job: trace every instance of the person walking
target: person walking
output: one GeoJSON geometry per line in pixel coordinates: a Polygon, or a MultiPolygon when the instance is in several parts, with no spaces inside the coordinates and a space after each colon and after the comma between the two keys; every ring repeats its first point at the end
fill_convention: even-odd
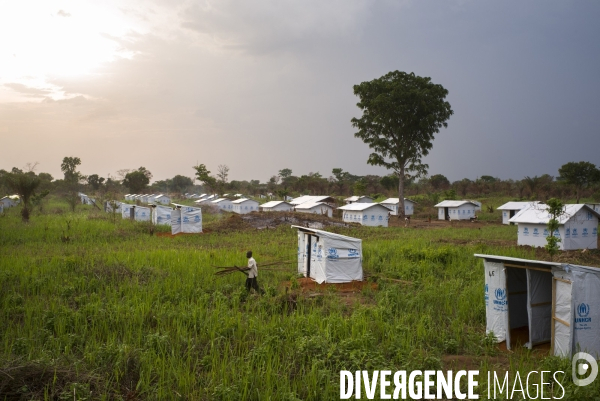
{"type": "Polygon", "coordinates": [[[246,255],[248,259],[248,268],[251,270],[248,270],[248,276],[246,280],[245,286],[248,291],[252,288],[258,293],[262,294],[264,292],[260,290],[257,280],[258,272],[257,265],[255,260],[252,256],[252,251],[248,251],[246,255]]]}

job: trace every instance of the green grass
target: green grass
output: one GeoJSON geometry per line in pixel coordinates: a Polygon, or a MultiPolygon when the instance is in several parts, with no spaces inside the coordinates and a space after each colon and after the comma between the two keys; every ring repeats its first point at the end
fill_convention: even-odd
{"type": "MultiPolygon", "coordinates": [[[[484,383],[487,369],[495,370],[491,357],[499,353],[485,336],[482,263],[473,253],[498,253],[520,257],[533,257],[523,248],[494,246],[492,240],[516,240],[516,226],[487,225],[477,228],[406,229],[402,228],[338,228],[334,231],[363,239],[364,268],[378,278],[378,290],[364,290],[354,303],[343,302],[333,290],[320,297],[308,298],[286,293],[280,283],[295,277],[295,265],[284,271],[260,270],[259,283],[267,292],[263,297],[245,293],[243,274],[215,277],[213,265],[246,264],[245,251],[252,249],[260,267],[261,262],[296,259],[297,232],[284,225],[274,230],[216,233],[172,238],[152,236],[148,225],[119,219],[82,206],[73,215],[56,202],[47,205],[45,214],[36,213],[25,226],[14,208],[0,218],[0,383],[12,383],[5,375],[37,378],[14,390],[23,394],[23,399],[88,399],[327,400],[339,398],[339,370],[376,370],[452,369],[444,365],[444,355],[470,355],[481,370],[480,383],[484,383]],[[404,285],[381,277],[411,282],[404,285]]],[[[512,370],[570,369],[570,362],[521,350],[504,357],[512,370]]],[[[590,399],[600,393],[599,385],[575,389],[566,377],[567,399],[590,399]]],[[[205,226],[218,225],[221,217],[204,215],[205,226]]]]}

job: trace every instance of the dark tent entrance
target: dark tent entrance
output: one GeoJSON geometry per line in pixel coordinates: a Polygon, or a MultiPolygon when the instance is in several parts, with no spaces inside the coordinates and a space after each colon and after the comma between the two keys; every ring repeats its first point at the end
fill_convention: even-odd
{"type": "Polygon", "coordinates": [[[508,315],[509,329],[506,336],[506,345],[508,349],[519,345],[528,347],[530,349],[538,345],[550,343],[552,336],[552,274],[550,269],[505,263],[506,273],[506,282],[508,306],[508,315]]]}

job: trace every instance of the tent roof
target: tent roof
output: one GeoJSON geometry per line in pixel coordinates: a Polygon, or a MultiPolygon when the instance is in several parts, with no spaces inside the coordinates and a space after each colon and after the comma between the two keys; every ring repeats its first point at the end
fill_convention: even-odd
{"type": "Polygon", "coordinates": [[[296,209],[304,210],[305,209],[310,209],[317,206],[324,207],[322,206],[327,207],[332,209],[334,208],[325,203],[319,202],[306,202],[295,206],[296,209]]]}
{"type": "Polygon", "coordinates": [[[244,198],[240,199],[239,199],[231,202],[234,204],[239,204],[243,203],[247,201],[249,201],[253,202],[258,203],[257,201],[251,199],[244,198]]]}
{"type": "Polygon", "coordinates": [[[351,242],[354,242],[359,244],[362,243],[362,240],[357,238],[346,236],[339,234],[329,232],[322,230],[293,225],[292,224],[291,228],[295,228],[303,232],[308,232],[324,238],[329,238],[351,242]]]}
{"type": "Polygon", "coordinates": [[[549,268],[553,266],[561,266],[561,263],[525,259],[498,255],[474,254],[475,257],[482,258],[488,260],[504,262],[513,262],[530,265],[547,267],[549,268]]]}
{"type": "Polygon", "coordinates": [[[516,202],[512,201],[504,204],[497,208],[497,210],[520,210],[530,205],[537,203],[537,201],[531,202],[516,202]]]}
{"type": "Polygon", "coordinates": [[[283,203],[289,206],[293,206],[289,203],[284,201],[269,201],[259,206],[265,208],[270,208],[275,207],[283,203]]]}
{"type": "Polygon", "coordinates": [[[385,209],[386,212],[389,212],[391,210],[386,207],[378,203],[354,203],[346,205],[336,208],[340,210],[357,211],[362,211],[370,208],[377,207],[385,209]]]}
{"type": "Polygon", "coordinates": [[[304,195],[293,199],[289,202],[294,205],[298,205],[309,202],[313,203],[324,202],[334,202],[333,198],[329,196],[318,196],[304,195]]]}
{"type": "Polygon", "coordinates": [[[216,199],[210,202],[213,203],[218,203],[224,201],[229,201],[229,199],[225,198],[220,198],[216,199]]]}
{"type": "MultiPolygon", "coordinates": [[[[510,219],[509,222],[518,223],[543,224],[547,224],[551,217],[546,210],[546,205],[542,203],[537,203],[526,207],[528,208],[523,209],[510,219]]],[[[600,219],[600,214],[585,204],[566,204],[564,207],[564,213],[558,219],[559,224],[564,224],[579,211],[584,208],[586,209],[600,219]]]]}
{"type": "Polygon", "coordinates": [[[512,262],[516,264],[521,264],[534,267],[542,267],[546,268],[559,267],[563,267],[567,266],[573,269],[581,270],[581,269],[593,272],[597,274],[600,272],[600,268],[596,267],[589,266],[575,265],[567,263],[550,262],[537,260],[532,260],[498,255],[474,254],[475,257],[481,258],[492,261],[503,262],[512,262]]]}
{"type": "MultiPolygon", "coordinates": [[[[389,198],[381,202],[378,203],[382,204],[398,204],[399,202],[399,198],[389,198]]],[[[404,198],[404,201],[407,202],[407,201],[415,204],[418,203],[414,201],[406,198],[404,198]]]]}
{"type": "Polygon", "coordinates": [[[368,196],[352,196],[343,200],[353,202],[355,202],[361,199],[363,199],[365,198],[373,200],[374,199],[368,196]]]}
{"type": "Polygon", "coordinates": [[[471,204],[475,206],[480,206],[475,203],[471,201],[465,200],[458,200],[460,201],[454,200],[446,200],[441,202],[434,206],[435,207],[457,207],[461,206],[465,204],[471,204]]]}

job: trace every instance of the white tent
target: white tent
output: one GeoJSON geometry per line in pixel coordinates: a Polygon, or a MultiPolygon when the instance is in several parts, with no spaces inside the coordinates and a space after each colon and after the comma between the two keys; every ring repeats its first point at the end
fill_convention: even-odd
{"type": "Polygon", "coordinates": [[[188,207],[186,208],[181,208],[181,232],[186,233],[202,233],[202,217],[201,208],[196,208],[188,207]]]}
{"type": "Polygon", "coordinates": [[[348,222],[352,222],[367,226],[379,226],[388,227],[388,214],[391,213],[390,209],[377,203],[353,203],[337,208],[343,211],[343,221],[348,222]]]}
{"type": "Polygon", "coordinates": [[[0,203],[0,213],[3,213],[4,211],[4,205],[1,201],[0,203]]]}
{"type": "Polygon", "coordinates": [[[215,200],[212,200],[210,203],[216,206],[222,211],[232,211],[233,207],[232,201],[226,198],[219,198],[215,200]]]}
{"type": "Polygon", "coordinates": [[[139,206],[135,206],[134,209],[134,219],[137,221],[151,221],[151,210],[149,207],[139,206]]]}
{"type": "Polygon", "coordinates": [[[274,211],[281,211],[288,212],[293,210],[293,205],[287,202],[283,201],[270,201],[258,206],[265,212],[274,211]]]}
{"type": "Polygon", "coordinates": [[[243,198],[244,199],[239,199],[231,202],[232,206],[232,212],[240,214],[246,214],[252,212],[259,211],[259,204],[257,201],[243,198]]]}
{"type": "Polygon", "coordinates": [[[471,201],[462,200],[460,201],[450,200],[446,200],[441,202],[434,206],[434,207],[438,208],[438,220],[467,220],[475,216],[475,212],[478,206],[477,204],[471,201]]]}
{"type": "MultiPolygon", "coordinates": [[[[600,214],[584,204],[568,204],[564,206],[564,214],[558,218],[559,228],[554,234],[562,240],[557,244],[561,250],[588,249],[596,249],[598,237],[598,226],[600,214]]],[[[518,245],[527,245],[537,247],[544,247],[547,243],[546,238],[549,234],[547,227],[550,216],[546,210],[547,205],[541,203],[537,203],[527,207],[516,214],[509,222],[518,223],[518,245]]]]}
{"type": "Polygon", "coordinates": [[[476,206],[475,210],[477,211],[481,211],[482,207],[482,203],[478,201],[474,200],[468,200],[471,202],[475,204],[476,206]]]}
{"type": "Polygon", "coordinates": [[[552,355],[569,358],[579,350],[590,354],[596,358],[600,358],[600,327],[600,268],[523,259],[493,255],[483,255],[477,254],[475,256],[484,259],[485,279],[486,328],[488,334],[492,333],[498,342],[506,341],[507,348],[511,350],[511,330],[519,328],[527,328],[528,336],[526,346],[530,348],[538,344],[551,342],[552,355]]]}
{"type": "Polygon", "coordinates": [[[158,204],[167,205],[171,202],[171,200],[169,196],[162,194],[160,194],[155,196],[150,200],[153,202],[158,204]]]}
{"type": "Polygon", "coordinates": [[[600,203],[587,203],[586,205],[588,206],[597,212],[600,213],[600,203]]]}
{"type": "Polygon", "coordinates": [[[291,227],[298,229],[298,273],[313,279],[318,283],[342,283],[363,280],[362,259],[362,240],[325,231],[297,226],[291,227]]]}
{"type": "Polygon", "coordinates": [[[370,197],[366,196],[351,196],[351,197],[344,199],[344,200],[346,204],[359,203],[373,203],[374,199],[370,197]]]}
{"type": "Polygon", "coordinates": [[[5,208],[8,208],[17,206],[19,202],[17,201],[19,200],[12,199],[14,198],[10,196],[6,196],[0,199],[0,203],[2,203],[5,208]]]}
{"type": "Polygon", "coordinates": [[[202,218],[201,209],[199,208],[182,205],[174,204],[177,207],[171,213],[171,220],[172,234],[174,235],[180,233],[202,233],[202,218]]]}
{"type": "Polygon", "coordinates": [[[335,201],[332,197],[328,196],[318,196],[304,195],[290,200],[291,205],[299,205],[305,203],[327,203],[332,205],[336,202],[335,201]]]}
{"type": "Polygon", "coordinates": [[[121,210],[122,218],[125,219],[131,219],[131,211],[135,209],[134,208],[133,205],[123,203],[121,206],[121,210]]]}
{"type": "Polygon", "coordinates": [[[510,225],[509,219],[513,217],[521,210],[534,204],[538,202],[515,202],[511,201],[504,204],[496,209],[502,211],[502,224],[510,225]]]}
{"type": "Polygon", "coordinates": [[[155,205],[152,210],[152,220],[153,224],[158,225],[171,225],[171,215],[173,208],[161,205],[155,205]]]}
{"type": "MultiPolygon", "coordinates": [[[[392,215],[398,215],[399,203],[399,198],[389,198],[379,203],[392,211],[392,215]]],[[[413,215],[414,211],[414,207],[417,203],[404,197],[405,216],[413,215]]]]}
{"type": "Polygon", "coordinates": [[[333,207],[326,203],[317,202],[315,203],[311,202],[307,202],[295,206],[295,211],[302,213],[308,213],[326,215],[331,218],[333,214],[333,207]]]}

